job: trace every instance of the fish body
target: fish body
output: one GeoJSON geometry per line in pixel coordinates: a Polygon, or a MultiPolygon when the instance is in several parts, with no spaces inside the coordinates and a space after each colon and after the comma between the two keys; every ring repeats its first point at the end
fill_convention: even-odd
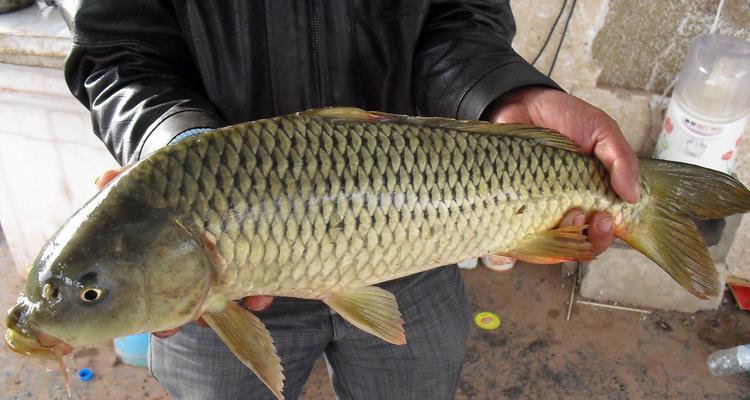
{"type": "Polygon", "coordinates": [[[291,117],[280,117],[222,129],[210,134],[193,137],[158,153],[135,167],[115,185],[149,207],[163,209],[198,237],[214,244],[218,260],[217,278],[210,294],[228,299],[257,294],[298,297],[315,299],[344,288],[368,286],[480,255],[509,253],[525,237],[554,228],[568,209],[609,210],[620,222],[649,203],[648,189],[641,204],[629,207],[612,192],[604,169],[593,157],[546,145],[541,141],[502,135],[480,134],[448,127],[442,128],[404,118],[376,122],[330,118],[309,113],[291,117]]]}
{"type": "Polygon", "coordinates": [[[268,333],[257,318],[231,301],[248,295],[267,295],[320,299],[354,325],[397,345],[406,341],[394,296],[372,285],[473,257],[495,254],[540,263],[592,258],[582,226],[555,228],[568,209],[579,208],[588,213],[601,210],[613,214],[616,235],[647,255],[696,296],[705,297],[718,294],[718,275],[690,217],[714,218],[750,209],[750,192],[730,176],[698,167],[655,160],[641,160],[642,192],[637,204],[624,203],[611,189],[606,169],[592,156],[578,153],[574,143],[556,133],[536,127],[401,116],[346,108],[316,110],[237,125],[191,137],[154,153],[117,178],[67,222],[43,250],[33,266],[26,289],[9,316],[7,342],[19,352],[57,355],[70,345],[86,344],[125,334],[168,329],[202,316],[236,354],[281,398],[281,370],[268,333]],[[261,346],[248,351],[247,336],[261,346]],[[250,335],[237,335],[237,326],[250,335]]]}

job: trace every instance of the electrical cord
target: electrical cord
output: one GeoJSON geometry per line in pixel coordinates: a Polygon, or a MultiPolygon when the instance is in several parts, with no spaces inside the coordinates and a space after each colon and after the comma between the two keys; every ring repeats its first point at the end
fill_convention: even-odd
{"type": "Polygon", "coordinates": [[[725,0],[720,0],[714,20],[712,25],[710,28],[709,33],[712,34],[717,33],[720,20],[720,16],[724,5],[725,0]]]}
{"type": "Polygon", "coordinates": [[[546,48],[562,15],[567,4],[567,0],[563,0],[563,2],[559,12],[543,44],[538,53],[532,62],[532,66],[535,65],[538,60],[546,48]]]}
{"type": "Polygon", "coordinates": [[[562,34],[560,39],[549,70],[547,74],[548,78],[552,74],[562,45],[566,36],[567,31],[574,12],[576,6],[577,0],[573,0],[570,11],[567,17],[563,30],[562,34]]]}

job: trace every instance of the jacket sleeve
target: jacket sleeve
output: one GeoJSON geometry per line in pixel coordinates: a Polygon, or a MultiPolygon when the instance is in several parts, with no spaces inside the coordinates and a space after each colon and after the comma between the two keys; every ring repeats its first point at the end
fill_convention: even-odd
{"type": "Polygon", "coordinates": [[[73,9],[63,9],[74,36],[72,48],[65,65],[65,78],[71,91],[91,112],[94,132],[102,140],[119,163],[123,164],[137,160],[162,147],[181,132],[198,127],[216,127],[224,125],[213,106],[205,97],[191,57],[173,13],[162,4],[169,3],[153,0],[83,0],[73,3],[73,9]]]}
{"type": "Polygon", "coordinates": [[[556,83],[535,69],[512,49],[511,44],[515,31],[515,24],[508,0],[434,0],[431,5],[418,46],[415,63],[415,81],[414,94],[420,114],[442,116],[461,119],[478,119],[490,103],[505,93],[522,86],[544,86],[561,89],[556,83]]]}

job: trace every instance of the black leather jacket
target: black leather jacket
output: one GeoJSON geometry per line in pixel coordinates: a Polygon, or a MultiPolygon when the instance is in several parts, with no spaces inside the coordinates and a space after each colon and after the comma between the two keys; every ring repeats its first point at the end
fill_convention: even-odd
{"type": "Polygon", "coordinates": [[[352,106],[395,113],[445,116],[463,119],[478,119],[488,104],[511,89],[529,85],[557,86],[516,54],[510,46],[515,27],[508,0],[244,0],[75,0],[67,16],[74,34],[74,45],[65,65],[65,77],[72,92],[92,113],[94,130],[121,164],[134,161],[161,147],[182,131],[196,127],[216,127],[323,106],[352,106]]]}

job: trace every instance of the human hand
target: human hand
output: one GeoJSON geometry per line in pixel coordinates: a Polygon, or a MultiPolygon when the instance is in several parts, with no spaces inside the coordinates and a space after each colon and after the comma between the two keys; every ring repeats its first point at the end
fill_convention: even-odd
{"type": "MultiPolygon", "coordinates": [[[[499,123],[527,123],[555,130],[570,138],[578,144],[582,152],[594,154],[610,172],[610,181],[614,190],[623,200],[633,203],[640,197],[639,172],[637,159],[615,121],[601,110],[575,97],[554,89],[543,87],[523,87],[515,90],[499,99],[489,106],[484,116],[488,120],[499,123]]],[[[561,221],[560,226],[588,224],[588,238],[593,247],[592,252],[597,255],[604,251],[614,240],[612,230],[613,224],[611,216],[605,212],[596,212],[587,219],[585,214],[579,209],[569,210],[561,221]]]]}
{"type": "MultiPolygon", "coordinates": [[[[271,304],[273,300],[273,297],[267,296],[250,296],[242,299],[244,306],[251,311],[261,311],[267,309],[271,304]]],[[[130,167],[130,164],[122,167],[105,171],[102,175],[95,179],[96,188],[101,191],[106,185],[130,167]]],[[[171,330],[153,332],[152,334],[157,337],[164,338],[171,336],[179,332],[180,328],[169,329],[171,330]]],[[[208,326],[202,318],[199,318],[195,321],[201,326],[206,327],[208,326]]]]}

